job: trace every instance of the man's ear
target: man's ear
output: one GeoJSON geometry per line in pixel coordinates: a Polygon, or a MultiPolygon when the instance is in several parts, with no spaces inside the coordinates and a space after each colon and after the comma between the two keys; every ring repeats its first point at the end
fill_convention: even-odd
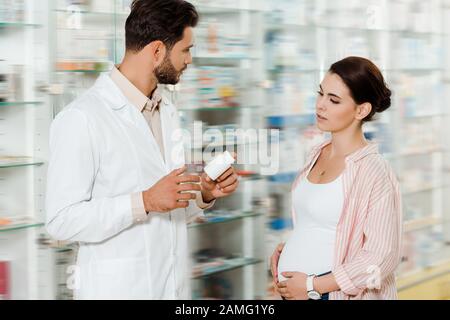
{"type": "Polygon", "coordinates": [[[158,40],[152,42],[147,45],[144,49],[146,55],[151,57],[155,66],[159,66],[163,61],[166,54],[167,49],[163,42],[158,40]]]}
{"type": "Polygon", "coordinates": [[[368,116],[372,110],[372,106],[371,103],[367,102],[357,106],[357,110],[356,119],[361,120],[362,120],[368,116]]]}

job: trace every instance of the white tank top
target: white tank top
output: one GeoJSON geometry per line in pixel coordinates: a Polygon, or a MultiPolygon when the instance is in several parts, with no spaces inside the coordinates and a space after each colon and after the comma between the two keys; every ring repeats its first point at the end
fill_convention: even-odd
{"type": "Polygon", "coordinates": [[[313,184],[308,179],[309,171],[301,181],[300,181],[292,193],[292,204],[295,210],[296,218],[296,224],[281,254],[278,265],[279,282],[286,279],[280,273],[290,271],[296,271],[308,274],[314,274],[318,275],[332,271],[334,255],[336,233],[336,229],[342,211],[344,198],[342,179],[342,174],[332,182],[325,184],[313,184]]]}

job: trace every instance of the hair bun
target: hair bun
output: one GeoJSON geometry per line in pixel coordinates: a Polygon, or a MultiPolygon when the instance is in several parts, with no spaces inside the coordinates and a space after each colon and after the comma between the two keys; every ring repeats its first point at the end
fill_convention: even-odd
{"type": "Polygon", "coordinates": [[[375,114],[383,112],[391,106],[391,91],[387,86],[382,73],[376,65],[366,58],[351,56],[337,62],[332,65],[329,70],[330,73],[338,75],[349,89],[353,100],[358,104],[369,102],[372,107],[369,114],[361,122],[370,122],[375,114]]]}
{"type": "Polygon", "coordinates": [[[376,112],[379,113],[380,113],[388,109],[391,105],[391,97],[392,93],[391,90],[386,87],[384,94],[380,97],[378,104],[376,107],[376,112]]]}

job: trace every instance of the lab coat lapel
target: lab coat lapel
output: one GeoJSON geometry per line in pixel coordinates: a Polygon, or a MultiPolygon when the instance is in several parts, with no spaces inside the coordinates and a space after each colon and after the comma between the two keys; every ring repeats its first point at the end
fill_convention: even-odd
{"type": "Polygon", "coordinates": [[[160,108],[161,120],[161,125],[163,138],[165,157],[165,164],[168,170],[171,171],[181,167],[185,164],[185,160],[183,144],[183,136],[180,130],[179,125],[177,110],[170,102],[166,97],[163,97],[160,108]]]}
{"type": "Polygon", "coordinates": [[[102,75],[97,82],[100,87],[104,97],[111,108],[124,122],[125,127],[124,134],[128,135],[131,142],[135,144],[138,154],[143,154],[146,159],[158,167],[165,173],[167,173],[167,169],[156,141],[144,117],[126,98],[120,90],[108,75],[102,75]]]}

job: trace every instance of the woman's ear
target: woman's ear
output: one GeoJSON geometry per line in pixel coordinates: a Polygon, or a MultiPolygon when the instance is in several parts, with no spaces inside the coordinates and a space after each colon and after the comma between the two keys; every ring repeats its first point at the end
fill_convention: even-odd
{"type": "Polygon", "coordinates": [[[367,102],[357,106],[357,108],[356,119],[361,120],[362,120],[368,116],[371,112],[372,111],[372,107],[371,103],[367,102]]]}

